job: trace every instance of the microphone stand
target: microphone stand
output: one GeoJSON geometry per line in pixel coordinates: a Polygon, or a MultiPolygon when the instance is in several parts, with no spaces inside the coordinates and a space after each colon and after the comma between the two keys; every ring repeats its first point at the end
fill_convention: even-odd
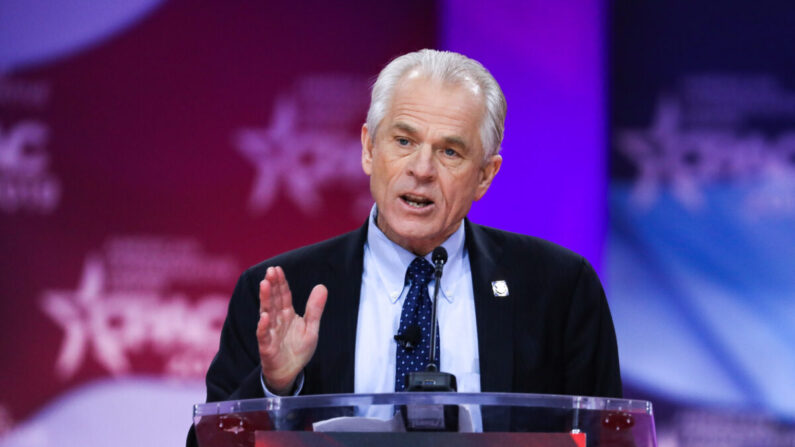
{"type": "MultiPolygon", "coordinates": [[[[436,357],[437,335],[437,306],[443,267],[447,260],[447,251],[441,246],[435,249],[432,257],[435,268],[435,279],[434,294],[432,304],[432,325],[429,358],[425,371],[410,372],[406,376],[406,391],[413,392],[454,392],[458,389],[455,376],[449,373],[439,371],[438,361],[436,357]]],[[[404,421],[407,431],[442,431],[455,432],[459,431],[459,410],[457,405],[413,405],[401,406],[400,411],[404,421]]]]}
{"type": "Polygon", "coordinates": [[[433,253],[433,259],[435,267],[434,275],[435,279],[434,294],[432,304],[432,323],[429,358],[425,371],[412,372],[406,375],[406,391],[444,391],[454,392],[458,389],[455,376],[449,373],[439,371],[436,355],[437,335],[437,305],[441,279],[444,265],[447,260],[447,251],[441,246],[435,249],[433,253]]]}

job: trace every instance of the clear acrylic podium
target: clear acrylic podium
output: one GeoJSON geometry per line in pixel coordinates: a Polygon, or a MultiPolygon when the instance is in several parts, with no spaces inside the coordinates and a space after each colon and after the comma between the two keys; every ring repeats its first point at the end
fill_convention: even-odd
{"type": "Polygon", "coordinates": [[[194,421],[199,447],[334,446],[481,446],[619,446],[656,447],[656,436],[651,402],[647,401],[576,396],[500,393],[414,392],[410,393],[320,395],[229,401],[194,405],[194,421]]]}

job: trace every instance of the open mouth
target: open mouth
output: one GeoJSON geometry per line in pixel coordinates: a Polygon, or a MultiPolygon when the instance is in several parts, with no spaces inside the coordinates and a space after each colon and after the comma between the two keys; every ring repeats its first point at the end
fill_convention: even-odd
{"type": "Polygon", "coordinates": [[[410,206],[418,209],[426,207],[432,205],[433,201],[427,198],[419,196],[409,194],[405,194],[400,196],[401,199],[410,206]]]}

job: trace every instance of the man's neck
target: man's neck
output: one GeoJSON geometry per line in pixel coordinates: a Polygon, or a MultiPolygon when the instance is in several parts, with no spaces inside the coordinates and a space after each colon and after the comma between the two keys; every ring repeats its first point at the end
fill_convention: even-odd
{"type": "Polygon", "coordinates": [[[427,240],[413,241],[406,239],[400,238],[393,234],[385,228],[380,219],[377,207],[374,215],[376,225],[389,240],[415,255],[419,257],[425,257],[437,247],[441,245],[454,233],[455,233],[463,222],[463,220],[454,228],[447,234],[440,238],[436,238],[433,240],[427,240]]]}

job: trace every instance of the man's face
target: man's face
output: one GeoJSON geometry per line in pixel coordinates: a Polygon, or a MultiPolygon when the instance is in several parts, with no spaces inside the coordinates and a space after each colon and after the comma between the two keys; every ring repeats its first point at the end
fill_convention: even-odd
{"type": "Polygon", "coordinates": [[[378,208],[377,225],[391,240],[418,255],[426,255],[451,235],[468,212],[473,201],[478,200],[485,194],[501,164],[501,156],[495,155],[485,161],[479,128],[486,107],[476,84],[469,82],[450,84],[429,79],[410,71],[397,85],[391,104],[378,128],[374,144],[365,124],[362,129],[362,163],[365,173],[370,176],[370,189],[378,208]]]}

